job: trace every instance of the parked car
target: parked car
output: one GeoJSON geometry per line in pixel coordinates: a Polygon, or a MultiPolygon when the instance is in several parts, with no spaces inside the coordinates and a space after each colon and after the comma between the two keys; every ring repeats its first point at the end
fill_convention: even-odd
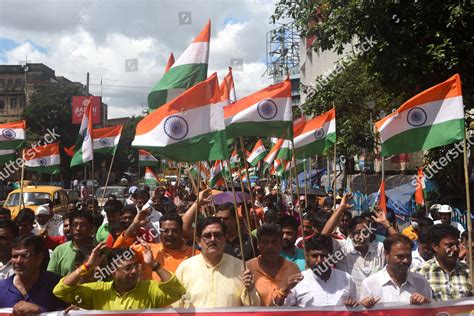
{"type": "Polygon", "coordinates": [[[124,186],[108,186],[105,192],[105,196],[104,193],[105,187],[101,187],[96,190],[95,196],[98,202],[99,206],[103,207],[107,201],[109,196],[111,195],[115,195],[117,199],[123,203],[125,203],[126,196],[128,192],[128,188],[124,186]]]}
{"type": "MultiPolygon", "coordinates": [[[[23,189],[23,204],[21,207],[27,207],[35,211],[38,206],[47,203],[50,199],[53,203],[53,209],[54,213],[63,214],[67,212],[67,207],[69,199],[67,194],[63,188],[54,186],[25,186],[23,189]]],[[[10,192],[5,202],[4,207],[10,210],[12,218],[15,218],[20,210],[20,189],[16,189],[10,192]]]]}
{"type": "Polygon", "coordinates": [[[67,193],[69,200],[69,202],[71,202],[75,203],[79,201],[80,192],[76,190],[72,189],[67,189],[63,190],[67,193]]]}

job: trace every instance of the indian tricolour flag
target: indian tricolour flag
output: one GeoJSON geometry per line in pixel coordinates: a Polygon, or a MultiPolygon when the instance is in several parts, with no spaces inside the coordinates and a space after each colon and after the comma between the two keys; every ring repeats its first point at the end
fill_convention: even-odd
{"type": "Polygon", "coordinates": [[[230,157],[230,165],[231,169],[238,168],[240,162],[240,158],[238,154],[237,149],[236,151],[235,148],[230,157]]]}
{"type": "Polygon", "coordinates": [[[291,139],[292,135],[292,114],[291,83],[288,79],[282,82],[263,89],[224,107],[224,115],[227,135],[228,137],[247,136],[261,136],[268,137],[273,136],[287,139],[291,139]]]}
{"type": "Polygon", "coordinates": [[[0,150],[0,165],[2,165],[8,163],[9,161],[13,161],[16,160],[16,150],[12,149],[7,149],[3,150],[0,150]]]}
{"type": "Polygon", "coordinates": [[[232,73],[232,69],[233,68],[229,67],[229,71],[227,75],[224,78],[220,85],[221,100],[224,102],[224,106],[235,102],[236,100],[236,95],[234,82],[232,73]]]}
{"type": "Polygon", "coordinates": [[[78,165],[83,164],[89,161],[93,160],[93,137],[92,114],[92,103],[90,99],[84,113],[79,131],[78,137],[76,143],[74,147],[74,156],[72,157],[70,166],[72,167],[78,165]]]}
{"type": "Polygon", "coordinates": [[[214,74],[206,80],[197,84],[170,102],[155,110],[138,123],[134,140],[131,146],[150,149],[164,157],[172,160],[192,162],[203,161],[210,161],[220,159],[227,159],[228,155],[222,105],[220,99],[217,75],[214,74]]]}
{"type": "Polygon", "coordinates": [[[250,155],[247,159],[247,160],[252,166],[256,166],[260,160],[264,158],[266,154],[266,150],[263,143],[262,139],[259,139],[256,143],[250,155]]]}
{"type": "Polygon", "coordinates": [[[211,22],[209,21],[198,36],[194,39],[193,43],[189,46],[155,85],[152,89],[148,96],[148,105],[150,109],[155,109],[165,104],[184,92],[185,90],[206,79],[208,66],[210,36],[211,22]]]}
{"type": "Polygon", "coordinates": [[[19,121],[15,122],[0,124],[0,149],[18,149],[24,144],[25,140],[25,135],[26,121],[19,121]]]}
{"type": "Polygon", "coordinates": [[[144,180],[144,184],[147,185],[154,185],[158,184],[158,180],[155,174],[151,168],[150,167],[146,167],[145,171],[144,180]]]}
{"type": "Polygon", "coordinates": [[[115,154],[120,138],[123,126],[119,125],[120,126],[108,127],[104,128],[94,129],[94,135],[93,144],[94,152],[100,153],[115,154]]]}
{"type": "Polygon", "coordinates": [[[278,139],[275,144],[270,151],[266,156],[264,159],[264,161],[266,164],[271,166],[274,160],[276,159],[279,152],[285,140],[283,139],[278,139]]]}
{"type": "Polygon", "coordinates": [[[56,174],[60,174],[60,154],[59,143],[53,143],[24,150],[24,163],[27,168],[31,170],[39,173],[56,174]]]}
{"type": "Polygon", "coordinates": [[[392,113],[376,123],[376,127],[380,134],[382,150],[381,153],[384,156],[403,153],[407,153],[434,148],[440,146],[450,144],[463,139],[465,137],[464,128],[464,112],[460,76],[456,74],[444,82],[430,88],[413,97],[407,101],[392,113]]]}
{"type": "Polygon", "coordinates": [[[322,154],[336,142],[336,113],[334,108],[310,120],[299,119],[294,125],[294,134],[295,156],[301,159],[310,157],[310,156],[322,154]]]}
{"type": "Polygon", "coordinates": [[[281,146],[279,151],[276,158],[286,160],[291,160],[293,155],[292,152],[292,142],[289,140],[283,140],[282,146],[281,146]]]}
{"type": "Polygon", "coordinates": [[[213,167],[211,168],[210,173],[209,186],[212,187],[223,185],[225,184],[224,173],[221,161],[220,160],[216,160],[213,167]]]}
{"type": "Polygon", "coordinates": [[[148,151],[141,149],[139,149],[139,165],[142,166],[159,166],[159,160],[155,157],[148,151]]]}

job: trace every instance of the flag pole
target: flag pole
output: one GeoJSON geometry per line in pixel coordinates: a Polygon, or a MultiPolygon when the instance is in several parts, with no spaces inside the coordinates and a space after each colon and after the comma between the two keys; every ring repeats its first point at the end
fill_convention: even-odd
{"type": "Polygon", "coordinates": [[[244,158],[244,165],[247,176],[248,182],[248,187],[250,195],[251,201],[251,206],[254,211],[254,212],[253,216],[256,227],[258,227],[258,221],[255,211],[256,213],[254,198],[251,185],[251,181],[249,172],[248,167],[248,162],[247,162],[245,153],[243,139],[241,135],[240,138],[239,136],[242,153],[244,158]]]}
{"type": "MultiPolygon", "coordinates": [[[[196,195],[197,209],[195,213],[194,223],[193,234],[193,249],[192,256],[194,256],[195,255],[196,245],[197,223],[198,217],[198,213],[200,212],[199,201],[199,187],[195,184],[193,175],[192,174],[189,169],[188,174],[190,178],[192,185],[196,191],[196,195]]],[[[199,167],[198,174],[198,183],[199,185],[200,177],[200,166],[201,162],[199,160],[198,165],[198,169],[199,167]]]]}
{"type": "Polygon", "coordinates": [[[22,165],[20,183],[20,198],[19,202],[20,210],[25,207],[24,202],[23,194],[24,184],[24,174],[25,166],[24,153],[24,149],[22,149],[22,165]]]}
{"type": "MultiPolygon", "coordinates": [[[[290,161],[290,167],[288,171],[289,171],[289,188],[291,200],[291,201],[293,205],[293,184],[292,173],[292,169],[291,167],[292,161],[290,161]]],[[[294,214],[294,208],[292,208],[290,209],[292,217],[294,214]]],[[[297,202],[298,204],[299,202],[299,194],[296,200],[297,202]]],[[[298,186],[299,184],[297,179],[296,180],[296,185],[298,186]]],[[[296,177],[297,178],[297,175],[296,177]]]]}
{"type": "MultiPolygon", "coordinates": [[[[250,217],[248,209],[247,202],[245,198],[244,185],[243,187],[242,172],[240,162],[236,165],[238,165],[239,176],[240,180],[240,185],[242,193],[244,209],[245,213],[245,223],[246,223],[250,241],[252,249],[253,255],[255,258],[256,256],[255,249],[253,243],[253,241],[251,235],[250,217]]],[[[250,177],[247,170],[247,179],[249,183],[250,181],[250,177]]],[[[238,152],[236,143],[234,143],[234,146],[236,153],[238,152]]],[[[237,212],[237,207],[236,210],[236,216],[238,222],[239,220],[237,212]]],[[[242,148],[242,150],[244,159],[245,161],[245,153],[242,148]]],[[[242,251],[243,253],[243,247],[242,249],[241,247],[242,251]]],[[[250,190],[251,192],[251,187],[250,190]]]]}
{"type": "MultiPolygon", "coordinates": [[[[465,135],[463,142],[464,173],[465,179],[466,195],[467,217],[468,242],[468,253],[471,284],[474,284],[474,274],[473,267],[474,269],[473,260],[472,237],[472,227],[471,208],[469,178],[468,166],[467,147],[467,143],[465,135]]],[[[464,133],[467,135],[467,132],[464,133]]]]}
{"type": "Polygon", "coordinates": [[[104,200],[106,191],[108,186],[109,179],[111,172],[115,157],[116,153],[116,150],[114,150],[114,154],[113,154],[111,162],[109,168],[106,180],[104,187],[104,190],[102,195],[101,200],[104,200]]]}
{"type": "Polygon", "coordinates": [[[307,195],[307,168],[306,164],[307,162],[305,159],[304,164],[304,172],[305,182],[304,180],[305,188],[304,186],[305,194],[305,207],[309,206],[308,205],[307,202],[308,204],[307,195]]]}
{"type": "MultiPolygon", "coordinates": [[[[304,231],[303,227],[303,223],[302,210],[300,209],[301,205],[298,203],[298,207],[296,211],[297,211],[299,217],[300,223],[300,227],[302,234],[303,238],[302,239],[304,253],[306,253],[306,243],[303,232],[304,231]]],[[[295,150],[294,139],[295,138],[291,137],[292,149],[292,154],[293,152],[292,158],[294,171],[297,178],[296,161],[295,150]]],[[[296,188],[298,198],[298,202],[299,202],[299,198],[300,194],[299,189],[299,185],[297,185],[296,188]]]]}
{"type": "MultiPolygon", "coordinates": [[[[244,253],[243,242],[241,232],[240,221],[238,217],[237,210],[237,206],[235,189],[233,185],[233,183],[231,186],[234,199],[235,216],[237,220],[236,219],[238,233],[239,243],[241,251],[241,257],[242,261],[243,269],[246,270],[246,267],[244,253]]],[[[230,167],[230,161],[231,160],[227,159],[227,162],[230,167]]]]}
{"type": "Polygon", "coordinates": [[[334,144],[334,167],[333,171],[334,177],[333,175],[334,180],[333,187],[333,208],[335,211],[336,207],[336,195],[337,171],[337,152],[336,141],[334,144]]]}
{"type": "Polygon", "coordinates": [[[330,158],[328,154],[327,156],[327,166],[328,182],[326,191],[327,193],[330,188],[331,190],[331,175],[330,158]]]}

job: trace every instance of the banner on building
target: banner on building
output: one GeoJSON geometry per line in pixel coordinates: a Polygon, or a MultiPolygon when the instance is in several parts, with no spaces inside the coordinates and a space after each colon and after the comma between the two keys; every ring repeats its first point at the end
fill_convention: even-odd
{"type": "Polygon", "coordinates": [[[92,103],[92,124],[101,124],[101,97],[97,96],[73,96],[72,103],[72,124],[81,124],[83,115],[84,115],[84,111],[89,101],[92,103]]]}

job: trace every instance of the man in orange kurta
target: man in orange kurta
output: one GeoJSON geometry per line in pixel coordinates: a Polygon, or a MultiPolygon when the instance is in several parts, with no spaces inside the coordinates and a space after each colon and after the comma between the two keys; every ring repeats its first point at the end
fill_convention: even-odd
{"type": "MultiPolygon", "coordinates": [[[[193,256],[193,249],[183,243],[182,232],[183,222],[180,216],[174,213],[163,215],[160,219],[160,237],[162,242],[158,243],[149,243],[154,259],[161,264],[162,267],[169,271],[174,273],[181,262],[193,256]]],[[[136,240],[136,233],[139,227],[146,225],[147,212],[145,210],[138,213],[133,222],[125,232],[120,235],[114,243],[113,248],[130,247],[137,252],[140,257],[144,250],[140,242],[136,240]]],[[[144,266],[142,272],[142,279],[145,280],[151,279],[160,281],[159,276],[148,267],[144,266]]],[[[199,253],[196,249],[195,253],[199,253]]]]}
{"type": "Polygon", "coordinates": [[[247,268],[251,271],[255,278],[255,286],[260,297],[262,306],[273,306],[273,300],[277,297],[279,292],[284,291],[288,283],[289,276],[301,273],[297,265],[287,260],[280,256],[282,244],[282,234],[281,229],[278,225],[272,224],[264,224],[257,230],[258,248],[260,252],[260,256],[247,261],[247,268]]]}

